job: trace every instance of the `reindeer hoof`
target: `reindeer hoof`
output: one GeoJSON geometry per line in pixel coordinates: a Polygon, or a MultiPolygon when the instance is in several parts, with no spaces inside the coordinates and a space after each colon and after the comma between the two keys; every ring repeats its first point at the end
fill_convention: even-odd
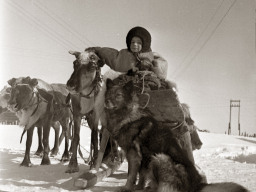
{"type": "Polygon", "coordinates": [[[72,173],[79,172],[79,167],[77,161],[78,160],[71,159],[68,166],[67,170],[64,172],[68,173],[72,173]]]}
{"type": "Polygon", "coordinates": [[[67,154],[65,155],[64,153],[61,159],[61,162],[66,162],[70,160],[70,158],[69,154],[67,154]]]}
{"type": "Polygon", "coordinates": [[[50,164],[50,159],[48,158],[43,158],[41,164],[42,165],[50,165],[51,163],[50,164]]]}
{"type": "Polygon", "coordinates": [[[43,155],[43,151],[36,151],[35,154],[37,156],[42,157],[43,155]]]}
{"type": "Polygon", "coordinates": [[[53,157],[57,155],[59,150],[55,148],[54,147],[51,151],[50,156],[53,157]]]}
{"type": "Polygon", "coordinates": [[[30,162],[26,162],[24,161],[19,165],[21,166],[28,167],[32,167],[34,165],[30,162]]]}
{"type": "Polygon", "coordinates": [[[69,167],[68,168],[65,172],[66,173],[72,173],[79,172],[79,167],[78,166],[76,167],[71,167],[73,168],[69,167]]]}

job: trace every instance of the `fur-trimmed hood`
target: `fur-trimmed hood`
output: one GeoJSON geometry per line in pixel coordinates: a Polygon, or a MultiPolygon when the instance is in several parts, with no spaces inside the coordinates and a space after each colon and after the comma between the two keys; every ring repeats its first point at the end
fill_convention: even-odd
{"type": "Polygon", "coordinates": [[[142,42],[142,48],[141,52],[147,52],[151,51],[151,36],[150,34],[145,28],[137,26],[137,27],[132,28],[128,33],[126,37],[126,42],[128,50],[130,50],[130,46],[132,38],[136,36],[137,37],[141,38],[142,42]]]}

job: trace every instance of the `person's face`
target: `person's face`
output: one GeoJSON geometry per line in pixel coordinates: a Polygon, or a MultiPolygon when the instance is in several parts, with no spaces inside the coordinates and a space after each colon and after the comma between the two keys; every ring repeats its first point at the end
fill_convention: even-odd
{"type": "Polygon", "coordinates": [[[138,37],[133,37],[131,41],[130,49],[132,52],[137,53],[140,51],[141,51],[142,47],[142,40],[138,37]]]}

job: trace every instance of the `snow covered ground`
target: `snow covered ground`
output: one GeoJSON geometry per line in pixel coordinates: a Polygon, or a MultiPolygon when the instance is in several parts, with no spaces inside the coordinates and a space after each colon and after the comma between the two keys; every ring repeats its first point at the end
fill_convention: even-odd
{"type": "MultiPolygon", "coordinates": [[[[74,180],[80,175],[89,169],[89,168],[79,156],[80,169],[79,173],[70,174],[64,173],[67,167],[67,163],[60,163],[60,159],[65,146],[63,142],[60,148],[60,152],[57,157],[51,157],[51,165],[45,166],[40,166],[41,159],[33,154],[37,148],[37,134],[35,130],[33,139],[31,160],[34,166],[29,168],[19,166],[24,157],[24,153],[26,136],[24,136],[22,144],[19,143],[22,130],[20,127],[12,125],[0,125],[0,191],[19,191],[23,192],[34,191],[88,191],[92,192],[113,191],[125,184],[127,172],[127,162],[123,163],[119,170],[93,187],[85,190],[74,187],[74,180]]],[[[256,138],[249,138],[210,133],[199,133],[201,139],[203,143],[202,148],[194,153],[196,163],[205,173],[209,183],[215,182],[234,181],[246,187],[251,191],[256,191],[256,138]]],[[[89,128],[83,127],[81,130],[81,143],[84,156],[88,156],[90,132],[89,128]]],[[[51,129],[50,147],[53,146],[54,135],[51,129]]]]}

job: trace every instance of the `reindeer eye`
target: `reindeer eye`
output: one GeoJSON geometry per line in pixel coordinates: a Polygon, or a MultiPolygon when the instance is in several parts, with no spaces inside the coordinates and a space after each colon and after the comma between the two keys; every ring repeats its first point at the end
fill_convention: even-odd
{"type": "Polygon", "coordinates": [[[91,61],[95,61],[96,59],[95,55],[91,55],[90,58],[91,61]]]}

